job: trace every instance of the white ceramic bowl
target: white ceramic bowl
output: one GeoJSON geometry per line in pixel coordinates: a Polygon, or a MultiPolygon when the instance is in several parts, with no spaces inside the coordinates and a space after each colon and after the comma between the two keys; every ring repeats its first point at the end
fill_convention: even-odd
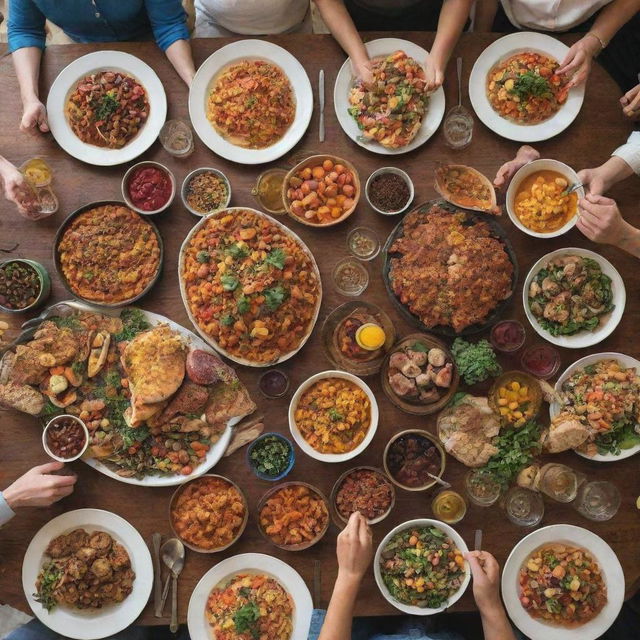
{"type": "MultiPolygon", "coordinates": [[[[578,176],[574,170],[567,165],[559,161],[551,159],[540,159],[531,162],[519,169],[513,177],[507,190],[506,197],[506,209],[511,220],[516,227],[523,232],[531,236],[541,238],[550,238],[559,236],[565,234],[576,224],[578,217],[577,210],[575,215],[562,227],[555,231],[547,233],[542,233],[536,232],[528,228],[521,223],[515,212],[514,201],[520,186],[524,179],[537,172],[546,170],[553,171],[562,175],[567,181],[569,186],[579,182],[578,176]]],[[[584,188],[580,187],[576,192],[579,200],[585,196],[584,188]]]]}
{"type": "Polygon", "coordinates": [[[440,608],[425,608],[400,603],[392,597],[382,579],[380,568],[380,560],[384,547],[394,535],[407,529],[418,527],[436,527],[445,533],[462,553],[468,552],[468,548],[463,538],[450,526],[438,520],[432,519],[415,519],[403,523],[391,530],[383,539],[377,549],[374,560],[374,576],[381,593],[386,600],[397,609],[408,614],[425,616],[440,613],[455,603],[464,593],[470,581],[471,575],[469,565],[465,561],[465,576],[458,591],[452,596],[440,608]]]}
{"type": "Polygon", "coordinates": [[[369,205],[378,213],[385,216],[393,216],[406,211],[414,200],[414,185],[409,175],[404,171],[396,167],[390,167],[383,167],[374,171],[369,177],[366,182],[364,191],[366,199],[369,205]],[[409,197],[405,205],[401,209],[394,211],[384,211],[375,206],[371,201],[368,193],[369,187],[373,179],[379,175],[388,173],[398,175],[404,179],[409,188],[409,197]]]}
{"type": "Polygon", "coordinates": [[[324,462],[337,463],[346,461],[355,457],[364,451],[373,439],[378,425],[379,417],[378,404],[372,391],[361,379],[354,375],[343,371],[333,370],[328,370],[312,376],[299,386],[292,398],[289,407],[288,416],[290,432],[298,446],[308,455],[313,458],[324,462]],[[367,433],[363,441],[356,448],[349,452],[340,454],[334,454],[322,453],[313,448],[304,438],[297,427],[294,416],[299,401],[303,393],[316,382],[327,378],[339,378],[353,382],[365,392],[370,402],[371,422],[367,433]]]}
{"type": "Polygon", "coordinates": [[[162,212],[168,208],[172,203],[175,197],[176,191],[176,182],[175,177],[171,170],[163,164],[151,161],[143,161],[135,164],[126,171],[122,179],[121,187],[123,198],[128,207],[142,215],[154,215],[162,212]],[[163,206],[156,210],[148,211],[140,208],[134,205],[130,198],[128,190],[128,183],[135,170],[149,167],[156,168],[168,175],[171,183],[171,194],[168,200],[163,206]]]}
{"type": "Polygon", "coordinates": [[[89,444],[89,434],[86,424],[79,418],[69,414],[61,414],[51,419],[47,424],[42,434],[42,441],[45,452],[52,458],[57,461],[65,463],[77,460],[84,454],[89,444]],[[54,454],[49,447],[47,441],[47,434],[50,427],[58,422],[61,418],[67,418],[72,420],[81,425],[83,431],[85,436],[85,444],[79,453],[73,457],[65,458],[60,457],[54,454]]]}
{"type": "Polygon", "coordinates": [[[191,171],[185,178],[182,184],[181,191],[181,197],[184,207],[192,214],[201,218],[221,210],[227,208],[231,199],[231,186],[230,182],[224,173],[217,169],[209,167],[203,167],[191,171]],[[205,173],[206,172],[211,172],[217,175],[225,183],[227,190],[227,199],[221,203],[221,206],[206,213],[202,213],[195,210],[188,204],[186,197],[186,192],[191,179],[200,174],[205,173]]]}

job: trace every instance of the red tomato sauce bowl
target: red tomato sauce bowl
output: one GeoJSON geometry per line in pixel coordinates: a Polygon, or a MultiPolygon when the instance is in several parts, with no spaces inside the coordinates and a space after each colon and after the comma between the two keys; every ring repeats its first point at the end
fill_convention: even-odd
{"type": "Polygon", "coordinates": [[[176,191],[176,184],[174,175],[165,165],[151,161],[145,161],[136,164],[129,168],[122,179],[122,194],[127,205],[135,211],[143,215],[157,214],[168,208],[174,199],[176,191]]]}

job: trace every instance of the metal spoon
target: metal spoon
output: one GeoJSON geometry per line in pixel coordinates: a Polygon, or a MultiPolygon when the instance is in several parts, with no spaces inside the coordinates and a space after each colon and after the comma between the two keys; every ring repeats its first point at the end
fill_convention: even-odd
{"type": "Polygon", "coordinates": [[[428,472],[426,474],[438,484],[444,488],[449,488],[453,485],[443,480],[439,477],[435,475],[428,472]]]}
{"type": "Polygon", "coordinates": [[[576,191],[582,187],[584,187],[582,183],[578,182],[565,189],[561,194],[561,196],[566,196],[576,191]]]}
{"type": "MultiPolygon", "coordinates": [[[[172,633],[176,633],[178,629],[177,612],[177,579],[184,566],[185,552],[185,548],[181,541],[176,538],[170,538],[161,546],[161,556],[164,563],[170,571],[172,579],[172,608],[170,628],[172,633]]],[[[165,592],[168,587],[168,579],[165,588],[165,592]]],[[[163,593],[163,604],[166,597],[163,593]]]]}
{"type": "Polygon", "coordinates": [[[115,317],[119,317],[121,309],[100,308],[92,306],[88,304],[72,300],[67,300],[56,303],[47,308],[39,315],[23,323],[20,327],[24,330],[37,326],[50,317],[55,316],[62,316],[69,315],[75,311],[96,312],[100,314],[115,317]]]}
{"type": "Polygon", "coordinates": [[[462,58],[458,56],[457,60],[458,104],[450,109],[445,117],[444,126],[445,139],[448,145],[453,148],[460,149],[464,148],[471,142],[473,126],[473,117],[470,111],[462,106],[462,58]]]}

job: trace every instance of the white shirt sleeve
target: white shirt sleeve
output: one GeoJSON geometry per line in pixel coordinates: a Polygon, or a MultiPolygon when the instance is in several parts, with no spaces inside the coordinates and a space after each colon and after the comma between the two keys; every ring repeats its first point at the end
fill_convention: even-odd
{"type": "Polygon", "coordinates": [[[16,515],[15,513],[8,504],[1,492],[0,493],[0,527],[4,526],[8,522],[16,515]]]}
{"type": "Polygon", "coordinates": [[[615,150],[611,155],[619,157],[627,163],[633,170],[636,174],[640,175],[640,131],[634,131],[630,136],[626,144],[622,145],[615,150]]]}

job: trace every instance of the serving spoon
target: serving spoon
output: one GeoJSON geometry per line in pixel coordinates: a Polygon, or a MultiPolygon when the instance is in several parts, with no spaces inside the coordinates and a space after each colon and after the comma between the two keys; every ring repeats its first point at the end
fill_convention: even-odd
{"type": "Polygon", "coordinates": [[[469,145],[471,141],[473,132],[473,117],[469,110],[462,106],[462,57],[457,57],[457,67],[458,93],[458,104],[450,109],[445,118],[443,128],[447,145],[452,148],[457,149],[462,149],[469,145]]]}
{"type": "Polygon", "coordinates": [[[428,472],[426,474],[438,484],[444,488],[449,488],[453,485],[443,480],[439,477],[435,475],[428,472]]]}
{"type": "Polygon", "coordinates": [[[172,633],[176,633],[178,629],[177,612],[177,579],[184,566],[185,550],[183,543],[178,538],[170,538],[161,546],[161,556],[164,563],[170,572],[164,587],[162,598],[161,610],[164,609],[164,605],[167,596],[170,576],[172,579],[172,608],[170,628],[172,633]]]}

